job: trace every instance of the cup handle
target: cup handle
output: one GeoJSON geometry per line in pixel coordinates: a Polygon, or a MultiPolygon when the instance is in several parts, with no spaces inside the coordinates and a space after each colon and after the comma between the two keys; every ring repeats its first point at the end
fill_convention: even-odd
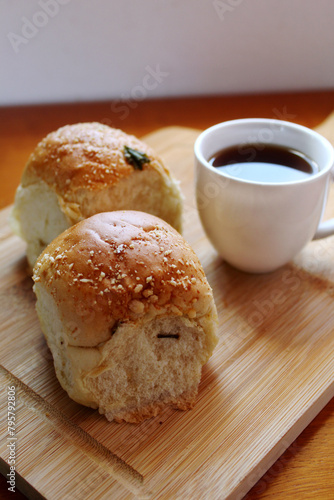
{"type": "Polygon", "coordinates": [[[321,239],[329,236],[334,235],[334,218],[333,218],[323,222],[319,225],[315,234],[313,238],[313,240],[321,239]]]}

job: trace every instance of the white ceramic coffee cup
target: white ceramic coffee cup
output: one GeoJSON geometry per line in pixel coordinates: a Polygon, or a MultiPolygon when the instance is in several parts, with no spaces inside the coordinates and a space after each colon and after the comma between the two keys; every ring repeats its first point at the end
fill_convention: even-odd
{"type": "Polygon", "coordinates": [[[233,266],[243,271],[257,273],[273,271],[291,260],[312,239],[321,238],[334,234],[334,219],[320,223],[326,203],[329,183],[334,160],[334,151],[332,146],[323,136],[308,128],[285,121],[269,119],[241,119],[221,123],[209,128],[200,134],[195,143],[195,174],[197,206],[202,224],[209,239],[220,255],[233,266]],[[236,178],[212,166],[207,160],[220,151],[231,146],[263,143],[281,146],[299,151],[315,161],[319,168],[318,172],[300,180],[274,183],[250,181],[236,178]]]}

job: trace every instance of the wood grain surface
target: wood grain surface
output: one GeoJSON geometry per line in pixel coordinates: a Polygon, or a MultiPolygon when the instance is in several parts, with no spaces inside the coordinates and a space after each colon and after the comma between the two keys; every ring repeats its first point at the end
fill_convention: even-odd
{"type": "MultiPolygon", "coordinates": [[[[111,124],[138,135],[166,125],[176,124],[202,128],[225,119],[247,116],[261,116],[278,117],[277,113],[285,114],[284,118],[310,126],[318,125],[334,107],[334,94],[329,92],[324,94],[310,94],[267,96],[248,96],[228,98],[192,99],[138,103],[137,109],[131,109],[126,120],[109,112],[111,124]]],[[[266,466],[260,464],[257,472],[263,476],[248,494],[246,498],[333,498],[333,405],[331,401],[326,407],[277,461],[265,475],[266,466]]],[[[106,120],[110,103],[88,105],[6,109],[1,111],[0,127],[2,131],[1,142],[5,160],[1,167],[1,201],[4,206],[11,202],[24,162],[38,140],[49,131],[65,123],[86,120],[106,120]]],[[[331,245],[321,252],[327,257],[319,259],[307,250],[299,258],[293,267],[284,270],[293,273],[285,276],[304,287],[307,283],[307,293],[312,294],[312,307],[306,311],[306,324],[300,323],[297,338],[301,339],[306,325],[311,325],[314,331],[319,331],[319,338],[310,351],[310,356],[315,354],[322,344],[321,339],[326,338],[328,360],[331,364],[330,348],[333,337],[333,330],[327,330],[322,309],[326,312],[332,303],[331,288],[331,245]],[[320,311],[315,316],[311,311],[320,311]],[[310,284],[309,275],[313,276],[310,284]]],[[[226,323],[233,321],[236,298],[241,289],[237,285],[239,273],[218,262],[213,254],[199,238],[196,250],[200,255],[213,285],[225,300],[224,307],[231,311],[226,323]],[[215,281],[214,275],[217,269],[223,267],[222,279],[215,281]]],[[[272,283],[264,282],[252,291],[252,298],[256,297],[264,312],[268,293],[272,290],[272,283]]],[[[184,169],[189,170],[189,142],[193,141],[193,131],[189,131],[188,140],[183,138],[178,145],[178,159],[187,150],[187,159],[184,163],[184,169]]],[[[214,370],[204,372],[202,398],[209,394],[214,370]]],[[[197,490],[198,498],[224,498],[208,486],[204,491],[197,490]]],[[[236,361],[234,354],[225,360],[228,371],[232,371],[236,361]]],[[[274,323],[280,332],[280,318],[271,314],[270,324],[274,323]]],[[[237,341],[242,345],[247,344],[247,336],[241,332],[237,341]]],[[[69,411],[70,416],[84,427],[76,412],[69,411]]],[[[295,299],[289,295],[289,304],[296,313],[295,299]]],[[[262,331],[262,348],[267,348],[266,334],[262,331]]],[[[297,366],[290,374],[290,379],[297,377],[299,371],[297,366]]],[[[238,467],[236,462],[231,477],[238,477],[238,467]]],[[[2,482],[3,498],[10,495],[6,490],[6,485],[2,482]]],[[[217,436],[217,423],[212,427],[213,439],[217,436]]],[[[196,234],[190,229],[187,236],[190,241],[196,234]]],[[[167,147],[163,153],[167,156],[174,141],[167,147]]],[[[268,328],[268,321],[262,321],[262,330],[268,328]]],[[[43,377],[40,378],[41,390],[49,394],[43,386],[43,377]]],[[[325,371],[324,375],[330,382],[331,372],[325,371]]],[[[262,395],[259,381],[258,396],[261,402],[262,395]]],[[[164,424],[159,424],[159,435],[169,431],[161,432],[164,424]]],[[[61,399],[62,407],[68,412],[68,407],[61,399]]],[[[310,373],[316,366],[310,362],[309,367],[310,373]]],[[[161,140],[155,133],[151,141],[161,140]]],[[[70,456],[75,458],[75,450],[69,450],[70,456]]],[[[277,450],[278,456],[285,450],[281,447],[277,450]]],[[[10,350],[10,345],[7,340],[5,351],[10,350]]],[[[89,421],[91,426],[94,418],[90,413],[89,421]]],[[[289,337],[287,333],[283,337],[289,344],[289,337]]],[[[173,419],[168,413],[166,418],[168,430],[169,417],[173,419]]],[[[281,392],[277,386],[277,396],[281,398],[281,392]]],[[[73,495],[66,498],[76,498],[75,487],[73,495]]],[[[214,411],[212,421],[217,422],[214,411]]],[[[275,285],[283,280],[281,275],[275,285]]],[[[189,206],[190,218],[193,207],[189,206]]],[[[22,272],[21,268],[16,268],[16,272],[22,272]]],[[[274,344],[280,339],[276,335],[274,344]]],[[[25,491],[31,497],[35,494],[25,491]]],[[[260,364],[256,369],[261,373],[260,364]]],[[[256,423],[261,424],[259,417],[256,423]]],[[[137,462],[134,456],[133,465],[137,462]]],[[[247,289],[252,286],[248,282],[247,289]]],[[[253,378],[249,375],[248,382],[253,378]]]]}

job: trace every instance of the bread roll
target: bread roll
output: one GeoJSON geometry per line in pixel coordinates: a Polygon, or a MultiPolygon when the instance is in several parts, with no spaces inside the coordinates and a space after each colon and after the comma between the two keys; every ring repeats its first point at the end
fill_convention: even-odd
{"type": "Polygon", "coordinates": [[[23,173],[21,183],[17,190],[11,219],[13,230],[27,242],[27,257],[31,268],[45,247],[59,234],[72,225],[99,212],[128,209],[143,211],[153,214],[165,220],[179,231],[181,230],[182,198],[178,184],[151,148],[136,138],[121,131],[99,123],[81,123],[65,126],[45,137],[38,145],[30,157],[23,173]]]}
{"type": "Polygon", "coordinates": [[[216,331],[217,315],[212,293],[199,260],[180,234],[164,221],[149,214],[133,211],[118,211],[95,215],[71,227],[55,239],[40,256],[34,268],[34,290],[37,297],[37,311],[43,331],[54,359],[55,370],[60,383],[72,399],[86,406],[96,408],[110,420],[137,422],[159,414],[167,405],[184,410],[191,408],[195,402],[203,364],[209,359],[217,342],[216,331]]]}

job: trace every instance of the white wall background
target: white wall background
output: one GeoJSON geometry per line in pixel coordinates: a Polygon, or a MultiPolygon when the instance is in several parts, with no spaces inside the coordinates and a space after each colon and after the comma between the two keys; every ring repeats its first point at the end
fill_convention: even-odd
{"type": "Polygon", "coordinates": [[[119,98],[139,100],[148,97],[177,95],[211,94],[329,88],[334,88],[334,0],[74,0],[0,0],[0,105],[27,103],[88,100],[119,98]]]}

